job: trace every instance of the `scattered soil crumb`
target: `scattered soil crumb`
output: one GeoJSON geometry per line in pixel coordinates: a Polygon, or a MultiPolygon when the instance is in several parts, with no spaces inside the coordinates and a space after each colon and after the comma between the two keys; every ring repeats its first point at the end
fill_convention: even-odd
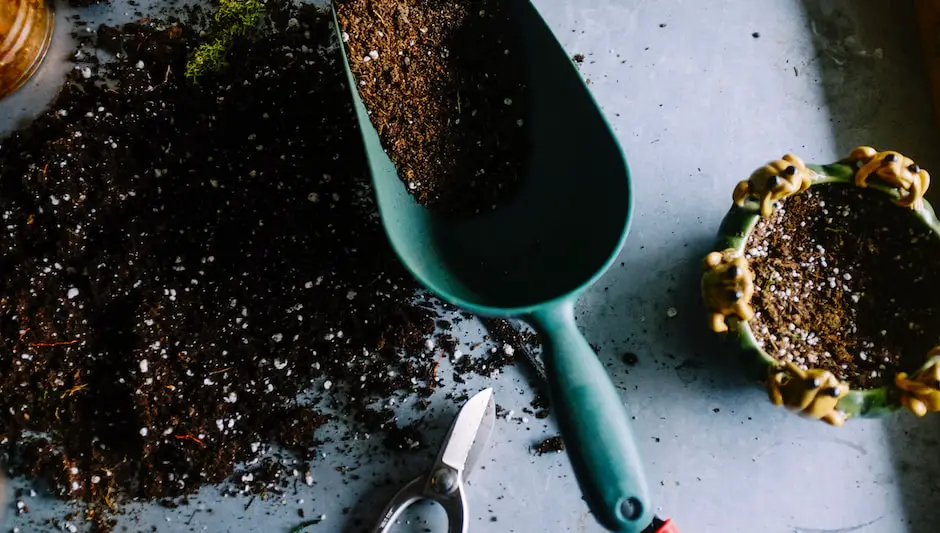
{"type": "Polygon", "coordinates": [[[559,453],[565,451],[565,446],[561,436],[554,436],[545,439],[533,447],[536,453],[536,454],[540,456],[550,452],[559,453]]]}

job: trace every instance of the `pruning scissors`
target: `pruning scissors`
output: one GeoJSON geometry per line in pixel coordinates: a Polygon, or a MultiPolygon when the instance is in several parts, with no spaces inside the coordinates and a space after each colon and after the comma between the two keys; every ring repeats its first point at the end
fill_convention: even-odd
{"type": "Polygon", "coordinates": [[[487,443],[495,425],[495,405],[492,388],[488,388],[471,397],[461,409],[453,423],[430,471],[406,484],[392,499],[383,511],[378,526],[374,528],[373,533],[387,533],[396,519],[407,507],[420,500],[432,500],[438,502],[446,511],[449,524],[449,533],[467,533],[469,525],[469,513],[464,494],[464,481],[474,467],[487,443]]]}

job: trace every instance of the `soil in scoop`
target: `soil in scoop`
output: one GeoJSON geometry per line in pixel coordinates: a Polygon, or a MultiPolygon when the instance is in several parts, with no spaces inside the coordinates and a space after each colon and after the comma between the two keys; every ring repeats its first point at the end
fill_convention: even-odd
{"type": "MultiPolygon", "coordinates": [[[[282,11],[269,1],[275,31],[268,36],[237,43],[228,56],[229,68],[195,85],[183,78],[186,57],[196,38],[194,29],[153,19],[116,28],[99,27],[97,44],[122,53],[114,62],[78,64],[47,114],[0,144],[0,355],[0,460],[17,473],[44,479],[57,497],[88,502],[86,518],[106,528],[111,507],[133,498],[160,499],[183,496],[232,475],[237,462],[257,460],[253,483],[240,482],[235,492],[277,494],[307,479],[317,444],[316,430],[326,420],[315,408],[321,401],[342,408],[351,432],[395,432],[394,411],[372,405],[394,393],[425,394],[445,383],[436,371],[443,353],[430,341],[436,316],[388,245],[372,203],[361,144],[337,56],[330,17],[310,8],[282,11]],[[274,444],[295,453],[261,460],[274,444]]],[[[92,58],[94,37],[84,32],[79,57],[92,58]]],[[[456,343],[446,333],[437,335],[437,346],[456,343]]],[[[490,373],[497,365],[462,369],[490,373]]]]}
{"type": "Polygon", "coordinates": [[[750,325],[763,350],[780,360],[791,360],[802,366],[828,369],[855,388],[877,387],[891,382],[896,371],[911,371],[920,367],[928,350],[940,342],[940,254],[940,240],[909,210],[896,206],[882,192],[836,184],[818,186],[783,201],[776,213],[758,223],[747,242],[746,253],[755,275],[756,290],[753,302],[757,315],[750,325]]]}
{"type": "Polygon", "coordinates": [[[492,210],[509,200],[519,186],[528,149],[524,116],[526,90],[521,77],[520,50],[513,41],[515,33],[509,15],[509,2],[502,0],[461,1],[455,0],[344,0],[336,6],[350,65],[358,83],[357,88],[386,151],[399,170],[399,176],[418,202],[441,214],[466,215],[492,210]]]}

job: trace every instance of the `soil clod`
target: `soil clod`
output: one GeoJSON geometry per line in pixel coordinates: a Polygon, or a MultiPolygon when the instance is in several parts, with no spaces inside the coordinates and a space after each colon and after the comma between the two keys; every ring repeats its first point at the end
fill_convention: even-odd
{"type": "Polygon", "coordinates": [[[554,436],[545,439],[533,447],[537,455],[541,456],[547,453],[560,453],[565,450],[565,446],[561,436],[554,436]]]}

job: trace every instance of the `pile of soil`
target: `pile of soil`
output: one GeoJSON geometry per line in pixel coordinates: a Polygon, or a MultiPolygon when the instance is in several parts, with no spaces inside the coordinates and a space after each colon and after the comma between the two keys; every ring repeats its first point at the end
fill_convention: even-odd
{"type": "Polygon", "coordinates": [[[515,34],[509,12],[509,1],[485,0],[470,3],[457,0],[344,0],[336,5],[350,66],[358,83],[357,89],[386,150],[399,171],[399,175],[418,202],[441,214],[466,215],[493,209],[510,199],[519,186],[528,150],[524,117],[526,93],[515,34]]]}
{"type": "MultiPolygon", "coordinates": [[[[238,474],[242,493],[262,493],[289,481],[311,483],[308,463],[315,457],[316,429],[327,420],[314,406],[327,399],[372,434],[397,430],[393,412],[372,404],[395,393],[426,395],[445,381],[437,371],[445,346],[457,346],[446,330],[435,334],[438,303],[423,297],[388,245],[377,216],[329,16],[307,6],[297,11],[269,1],[274,32],[251,42],[237,42],[228,55],[229,68],[194,85],[183,78],[187,54],[198,40],[196,29],[151,18],[120,27],[99,27],[97,44],[120,54],[108,62],[91,61],[77,66],[47,113],[0,145],[0,284],[0,458],[18,474],[43,479],[59,497],[88,502],[85,518],[106,529],[113,522],[106,516],[129,498],[160,499],[182,496],[231,476],[238,461],[257,465],[238,474]],[[288,466],[261,457],[275,444],[295,453],[288,466]]],[[[496,369],[488,358],[460,370],[490,375],[496,369]]],[[[94,38],[87,38],[76,57],[94,58],[94,38]]]]}
{"type": "Polygon", "coordinates": [[[771,217],[759,220],[746,245],[746,254],[756,277],[753,304],[757,314],[750,324],[757,340],[767,353],[782,361],[793,361],[804,368],[813,367],[829,370],[855,388],[873,388],[892,382],[896,372],[919,369],[928,350],[940,342],[940,253],[940,240],[909,210],[895,206],[885,194],[874,190],[834,184],[814,187],[807,192],[785,199],[771,217]]]}

